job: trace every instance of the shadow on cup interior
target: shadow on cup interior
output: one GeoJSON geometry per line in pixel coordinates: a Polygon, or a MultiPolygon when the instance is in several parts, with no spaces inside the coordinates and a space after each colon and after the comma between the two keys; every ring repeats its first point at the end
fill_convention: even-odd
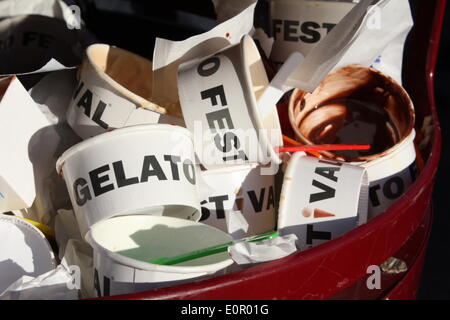
{"type": "Polygon", "coordinates": [[[295,132],[297,140],[304,144],[369,144],[372,148],[367,151],[350,151],[320,152],[326,157],[344,161],[359,162],[369,161],[383,156],[391,152],[413,133],[415,116],[413,104],[407,92],[393,79],[377,70],[357,65],[350,65],[330,73],[313,93],[309,93],[299,90],[295,90],[290,98],[289,109],[290,122],[295,132]]]}

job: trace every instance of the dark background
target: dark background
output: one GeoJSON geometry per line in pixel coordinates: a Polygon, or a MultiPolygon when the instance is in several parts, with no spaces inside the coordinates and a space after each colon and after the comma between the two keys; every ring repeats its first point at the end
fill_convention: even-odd
{"type": "MultiPolygon", "coordinates": [[[[66,0],[69,4],[76,3],[82,7],[83,18],[89,28],[102,42],[115,45],[129,50],[151,59],[155,36],[175,40],[182,40],[188,37],[208,30],[214,26],[215,20],[214,8],[210,0],[181,1],[175,0],[159,1],[137,0],[66,0]]],[[[450,41],[450,1],[446,10],[446,15],[441,42],[440,53],[435,76],[435,89],[438,112],[442,128],[443,143],[442,156],[434,192],[434,205],[435,211],[433,227],[418,297],[420,299],[450,299],[450,271],[448,267],[450,263],[450,216],[447,211],[448,205],[449,189],[447,185],[450,180],[449,151],[447,147],[450,127],[450,89],[448,85],[450,81],[450,63],[449,59],[450,41]]],[[[411,0],[413,14],[420,14],[416,9],[418,1],[425,0],[411,0]]],[[[260,25],[264,24],[265,18],[260,15],[255,18],[255,24],[260,25]]],[[[259,0],[258,8],[264,8],[265,1],[259,0]]]]}
{"type": "Polygon", "coordinates": [[[450,261],[450,218],[448,201],[450,194],[450,190],[448,186],[450,179],[450,155],[448,145],[450,134],[450,64],[449,56],[450,54],[450,2],[447,0],[446,14],[440,46],[440,50],[436,73],[435,74],[435,86],[436,102],[441,125],[443,142],[441,159],[439,168],[433,197],[435,213],[432,231],[423,272],[421,286],[418,297],[420,299],[450,299],[450,271],[448,268],[450,261]]]}

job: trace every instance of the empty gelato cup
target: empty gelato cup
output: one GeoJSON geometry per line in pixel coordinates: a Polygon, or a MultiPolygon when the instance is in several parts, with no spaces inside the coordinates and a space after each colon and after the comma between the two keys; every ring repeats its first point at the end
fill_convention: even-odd
{"type": "Polygon", "coordinates": [[[226,214],[233,215],[235,211],[240,211],[248,224],[248,230],[238,236],[242,237],[254,235],[274,230],[276,226],[276,209],[275,179],[274,175],[261,175],[261,166],[255,165],[243,165],[241,166],[234,166],[218,169],[202,171],[201,176],[198,182],[200,193],[202,217],[200,221],[204,223],[215,227],[225,232],[230,232],[227,226],[226,214]]]}
{"type": "Polygon", "coordinates": [[[141,214],[164,215],[197,221],[201,218],[196,186],[196,173],[192,139],[188,130],[180,127],[168,125],[139,125],[115,130],[84,141],[67,150],[57,161],[57,171],[63,175],[80,229],[83,237],[92,225],[107,218],[120,215],[141,214]]]}
{"type": "Polygon", "coordinates": [[[79,136],[85,139],[113,129],[140,124],[152,124],[161,123],[183,125],[179,104],[166,104],[154,101],[152,97],[153,74],[152,62],[128,51],[104,44],[94,44],[87,48],[85,58],[80,68],[78,75],[79,80],[67,112],[67,122],[79,136]]]}
{"type": "Polygon", "coordinates": [[[329,143],[358,144],[371,144],[371,150],[364,151],[321,152],[324,158],[341,160],[366,167],[370,184],[370,190],[371,200],[369,206],[369,215],[373,216],[383,211],[387,206],[400,197],[415,178],[415,171],[414,124],[415,116],[413,104],[407,92],[392,78],[374,69],[355,65],[348,65],[329,74],[312,94],[297,90],[292,94],[289,105],[289,117],[298,141],[304,144],[325,144],[329,143]]]}
{"type": "Polygon", "coordinates": [[[95,225],[88,234],[88,240],[94,249],[95,282],[98,296],[116,295],[130,293],[162,287],[200,279],[224,270],[233,263],[227,252],[220,253],[174,265],[161,265],[151,264],[146,261],[164,257],[171,257],[231,241],[231,237],[222,231],[201,223],[176,218],[139,215],[141,216],[125,216],[112,218],[95,225]]]}
{"type": "Polygon", "coordinates": [[[300,250],[305,250],[342,235],[367,221],[368,189],[368,183],[366,169],[336,161],[324,160],[313,157],[305,156],[300,153],[295,153],[289,161],[284,177],[279,207],[278,228],[281,234],[286,235],[292,233],[298,235],[297,246],[300,250]]]}
{"type": "Polygon", "coordinates": [[[245,35],[239,44],[225,49],[209,57],[188,62],[180,66],[178,74],[178,83],[179,95],[183,114],[187,127],[194,135],[195,151],[201,162],[208,169],[231,164],[243,164],[254,163],[267,164],[272,162],[278,165],[281,161],[274,149],[282,145],[282,136],[276,107],[262,119],[257,106],[257,99],[268,85],[268,79],[258,49],[251,37],[245,35]]]}
{"type": "Polygon", "coordinates": [[[56,265],[54,255],[50,245],[43,234],[35,227],[31,224],[21,219],[12,216],[8,216],[0,214],[0,295],[12,284],[24,276],[37,277],[54,269],[56,265]]]}

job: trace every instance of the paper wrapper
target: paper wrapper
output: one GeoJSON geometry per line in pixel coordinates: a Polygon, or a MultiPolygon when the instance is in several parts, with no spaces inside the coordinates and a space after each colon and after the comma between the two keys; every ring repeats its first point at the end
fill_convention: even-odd
{"type": "MultiPolygon", "coordinates": [[[[11,138],[4,139],[2,145],[3,151],[0,160],[0,212],[5,212],[20,209],[31,207],[36,195],[35,173],[33,168],[34,162],[35,150],[34,146],[39,143],[39,135],[45,131],[51,124],[40,111],[19,80],[14,75],[6,78],[0,79],[0,131],[2,136],[11,138]]],[[[53,148],[53,145],[47,145],[47,148],[53,148]]],[[[43,153],[42,148],[38,152],[43,153]]]]}
{"type": "Polygon", "coordinates": [[[245,5],[242,6],[239,14],[229,19],[207,32],[187,39],[183,41],[172,41],[159,38],[156,39],[153,60],[153,68],[155,77],[159,80],[154,82],[153,92],[156,93],[154,97],[156,102],[178,103],[177,74],[178,68],[181,63],[194,59],[207,56],[230,45],[238,44],[243,36],[250,33],[253,27],[253,17],[256,1],[246,1],[245,5]]]}
{"type": "Polygon", "coordinates": [[[35,278],[28,276],[24,276],[15,282],[6,290],[0,295],[0,300],[71,300],[78,299],[78,288],[73,283],[73,279],[70,273],[62,264],[55,269],[50,271],[35,278]]]}
{"type": "Polygon", "coordinates": [[[53,72],[47,75],[35,86],[29,91],[31,96],[35,102],[35,107],[47,119],[48,125],[37,133],[31,143],[29,149],[30,159],[33,165],[34,179],[34,183],[36,191],[36,197],[31,205],[21,210],[13,211],[16,215],[38,221],[48,225],[53,225],[53,219],[58,208],[67,207],[71,206],[70,199],[63,180],[57,174],[55,170],[56,160],[64,151],[80,141],[80,139],[65,122],[65,117],[67,105],[71,98],[73,90],[75,86],[75,70],[62,70],[64,71],[53,72]]]}
{"type": "Polygon", "coordinates": [[[257,242],[239,242],[229,247],[228,251],[234,261],[239,265],[265,262],[280,259],[296,252],[297,251],[296,244],[297,236],[291,233],[290,235],[280,236],[257,242]]]}
{"type": "Polygon", "coordinates": [[[49,244],[44,235],[35,227],[29,223],[16,217],[9,216],[0,214],[0,294],[13,284],[17,280],[24,276],[32,278],[51,271],[55,268],[55,262],[53,253],[49,244]]]}

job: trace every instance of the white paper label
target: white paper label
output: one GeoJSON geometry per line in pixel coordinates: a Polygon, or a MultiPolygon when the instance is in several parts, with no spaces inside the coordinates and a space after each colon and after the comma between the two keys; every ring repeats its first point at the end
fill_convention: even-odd
{"type": "Polygon", "coordinates": [[[326,36],[331,30],[351,9],[355,5],[352,3],[324,1],[311,1],[303,0],[281,1],[271,0],[271,33],[275,40],[273,49],[271,54],[271,58],[274,62],[283,63],[289,56],[292,52],[297,51],[306,56],[322,38],[326,36]]]}
{"type": "Polygon", "coordinates": [[[367,214],[367,190],[363,185],[367,186],[368,182],[365,169],[337,162],[302,156],[295,154],[291,159],[284,179],[280,205],[278,226],[283,234],[295,233],[298,238],[298,245],[300,249],[307,249],[339,236],[355,227],[366,220],[367,214]],[[365,205],[360,204],[365,201],[365,205]]]}
{"type": "Polygon", "coordinates": [[[244,86],[241,82],[231,61],[227,56],[220,54],[190,64],[181,66],[179,73],[179,90],[180,100],[187,127],[195,136],[194,142],[195,150],[203,165],[208,168],[230,164],[240,164],[257,161],[258,152],[249,148],[259,147],[258,138],[249,114],[247,104],[243,90],[244,86]]]}

